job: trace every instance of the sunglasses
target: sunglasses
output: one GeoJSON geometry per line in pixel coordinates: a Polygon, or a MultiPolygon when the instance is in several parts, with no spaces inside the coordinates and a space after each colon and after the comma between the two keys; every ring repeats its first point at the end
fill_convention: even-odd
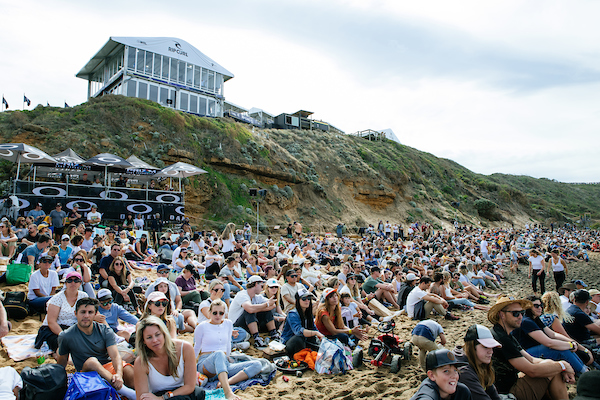
{"type": "Polygon", "coordinates": [[[107,306],[111,304],[112,304],[113,300],[111,300],[113,299],[101,302],[102,307],[103,306],[107,306]]]}
{"type": "Polygon", "coordinates": [[[69,283],[80,283],[82,282],[81,279],[77,278],[69,278],[64,282],[69,283]]]}
{"type": "Polygon", "coordinates": [[[525,315],[525,310],[520,310],[518,311],[504,311],[504,312],[512,314],[513,317],[518,318],[520,315],[521,317],[525,315]]]}
{"type": "Polygon", "coordinates": [[[162,271],[158,271],[157,274],[168,274],[169,272],[169,270],[160,270],[162,271]]]}
{"type": "Polygon", "coordinates": [[[290,278],[296,278],[299,276],[297,275],[293,274],[295,275],[289,275],[290,278]]]}
{"type": "Polygon", "coordinates": [[[542,308],[542,305],[540,304],[533,304],[533,307],[536,308],[542,308]]]}
{"type": "Polygon", "coordinates": [[[213,288],[212,291],[217,292],[224,292],[225,290],[224,288],[216,289],[218,288],[213,288]]]}
{"type": "Polygon", "coordinates": [[[300,300],[307,301],[311,300],[311,296],[304,296],[306,297],[301,297],[300,300]]]}
{"type": "Polygon", "coordinates": [[[216,312],[218,311],[214,311],[213,310],[212,315],[218,315],[223,316],[225,313],[222,311],[216,312]]]}
{"type": "Polygon", "coordinates": [[[166,307],[168,304],[169,303],[168,300],[164,300],[162,301],[157,301],[153,302],[154,305],[158,307],[166,307]]]}
{"type": "Polygon", "coordinates": [[[75,259],[74,260],[74,261],[79,262],[81,262],[85,260],[82,258],[77,258],[75,259]]]}
{"type": "Polygon", "coordinates": [[[66,238],[64,239],[61,240],[63,241],[68,241],[71,239],[66,238]]]}
{"type": "Polygon", "coordinates": [[[124,264],[122,263],[115,263],[114,266],[124,266],[124,264]]]}

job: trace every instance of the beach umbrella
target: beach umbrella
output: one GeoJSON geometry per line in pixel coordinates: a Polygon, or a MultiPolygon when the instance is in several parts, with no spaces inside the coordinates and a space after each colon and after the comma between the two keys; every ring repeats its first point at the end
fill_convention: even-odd
{"type": "Polygon", "coordinates": [[[137,169],[153,170],[157,171],[160,169],[145,162],[137,157],[133,155],[128,158],[125,160],[132,164],[132,168],[137,169]]]}
{"type": "Polygon", "coordinates": [[[85,161],[84,165],[85,164],[89,165],[96,166],[104,167],[105,171],[105,187],[107,184],[107,173],[109,167],[113,168],[122,169],[132,168],[132,164],[126,160],[119,156],[108,153],[101,153],[85,161]]]}
{"type": "Polygon", "coordinates": [[[19,178],[20,166],[21,163],[25,163],[36,164],[40,163],[57,162],[54,158],[41,150],[29,145],[22,143],[10,143],[6,144],[0,144],[0,159],[2,159],[13,162],[17,162],[17,172],[14,187],[14,191],[16,194],[16,182],[19,178]]]}
{"type": "Polygon", "coordinates": [[[175,177],[179,178],[179,190],[181,193],[181,178],[192,176],[200,174],[207,173],[207,171],[193,165],[182,162],[178,162],[164,168],[158,172],[155,176],[160,177],[167,177],[171,178],[175,177]]]}

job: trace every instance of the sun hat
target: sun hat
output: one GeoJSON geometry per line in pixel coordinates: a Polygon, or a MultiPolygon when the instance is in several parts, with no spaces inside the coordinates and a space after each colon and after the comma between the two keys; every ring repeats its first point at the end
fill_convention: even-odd
{"type": "Polygon", "coordinates": [[[248,279],[248,283],[263,282],[264,282],[263,278],[258,275],[253,275],[248,279]]]}
{"type": "Polygon", "coordinates": [[[332,293],[337,292],[337,289],[331,288],[326,288],[323,292],[322,298],[325,299],[331,295],[332,293]]]}
{"type": "Polygon", "coordinates": [[[412,273],[408,273],[406,276],[406,281],[414,281],[420,279],[415,275],[417,274],[412,273]]]}
{"type": "Polygon", "coordinates": [[[476,324],[469,327],[464,338],[465,342],[477,340],[480,344],[487,348],[502,347],[500,343],[495,340],[490,330],[486,327],[482,325],[476,324]]]}
{"type": "Polygon", "coordinates": [[[82,280],[82,277],[80,273],[76,271],[71,271],[66,275],[65,279],[69,279],[71,277],[76,277],[81,280],[82,280]]]}
{"type": "Polygon", "coordinates": [[[579,378],[577,384],[577,396],[574,397],[573,400],[596,400],[600,399],[600,370],[593,370],[583,373],[579,378]]]}
{"type": "Polygon", "coordinates": [[[559,291],[563,290],[568,290],[573,291],[578,289],[574,283],[566,283],[568,284],[563,284],[559,289],[559,291]]]}
{"type": "Polygon", "coordinates": [[[102,300],[110,298],[112,299],[112,296],[113,298],[111,291],[108,289],[103,289],[105,288],[98,290],[97,296],[98,300],[102,301],[102,300]]]}
{"type": "Polygon", "coordinates": [[[600,290],[595,289],[591,289],[587,292],[589,292],[590,296],[599,295],[600,295],[600,290]]]}
{"type": "Polygon", "coordinates": [[[151,293],[150,293],[146,299],[145,308],[147,307],[150,301],[155,302],[159,300],[168,300],[167,296],[163,293],[159,291],[155,291],[151,293]]]}
{"type": "Polygon", "coordinates": [[[455,356],[450,350],[444,349],[439,350],[431,351],[427,354],[426,359],[426,369],[427,371],[435,369],[444,366],[449,365],[464,366],[469,364],[465,362],[458,361],[455,356]]]}
{"type": "Polygon", "coordinates": [[[280,287],[280,285],[276,279],[275,278],[271,278],[266,281],[266,285],[269,287],[280,287]]]}
{"type": "Polygon", "coordinates": [[[531,301],[524,299],[518,299],[512,296],[502,296],[497,299],[496,303],[492,306],[488,312],[488,319],[492,324],[496,324],[498,321],[498,313],[504,308],[511,304],[518,303],[522,306],[523,309],[528,309],[533,307],[531,301]]]}
{"type": "Polygon", "coordinates": [[[302,299],[307,297],[314,298],[316,297],[304,287],[303,287],[298,290],[297,294],[296,294],[298,298],[302,299]]]}

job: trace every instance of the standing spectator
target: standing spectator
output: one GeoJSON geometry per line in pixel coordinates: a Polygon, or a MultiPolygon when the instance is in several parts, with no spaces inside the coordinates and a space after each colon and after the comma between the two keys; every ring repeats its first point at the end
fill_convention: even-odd
{"type": "Polygon", "coordinates": [[[134,229],[137,230],[143,230],[144,228],[144,219],[143,219],[141,214],[137,213],[139,214],[136,214],[136,218],[134,220],[134,229]]]}
{"type": "Polygon", "coordinates": [[[545,293],[545,277],[546,273],[545,271],[546,267],[545,263],[544,258],[537,249],[531,249],[529,253],[530,255],[528,259],[529,265],[529,276],[532,280],[532,284],[533,292],[537,295],[537,280],[539,279],[541,291],[541,294],[545,293]]]}
{"type": "Polygon", "coordinates": [[[419,348],[419,362],[423,370],[426,371],[426,367],[425,362],[427,353],[430,351],[434,351],[442,348],[446,343],[446,338],[442,326],[434,320],[429,319],[419,322],[411,332],[412,337],[411,342],[419,348]],[[439,335],[440,341],[440,345],[434,343],[439,335]]]}
{"type": "Polygon", "coordinates": [[[101,223],[102,215],[102,214],[98,212],[97,207],[95,204],[91,206],[91,210],[87,215],[87,219],[88,223],[92,226],[97,226],[101,223]]]}
{"type": "Polygon", "coordinates": [[[84,220],[83,219],[83,218],[79,211],[79,205],[80,204],[76,203],[72,205],[72,211],[70,211],[68,215],[69,223],[73,225],[77,225],[84,220]]]}
{"type": "Polygon", "coordinates": [[[59,285],[58,273],[50,269],[50,267],[55,258],[47,255],[40,257],[38,267],[39,267],[31,276],[28,285],[28,299],[30,305],[34,311],[42,313],[46,311],[46,304],[55,293],[59,285]]]}
{"type": "Polygon", "coordinates": [[[244,239],[249,242],[251,238],[252,232],[252,228],[251,226],[247,221],[244,225],[244,230],[243,228],[244,234],[244,239]]]}
{"type": "Polygon", "coordinates": [[[37,203],[34,209],[30,210],[27,214],[28,217],[32,217],[33,218],[33,222],[36,226],[40,224],[44,219],[46,215],[42,208],[42,204],[41,203],[37,203]]]}
{"type": "Polygon", "coordinates": [[[559,252],[558,248],[556,248],[551,251],[551,258],[549,261],[552,268],[557,292],[563,284],[565,280],[568,273],[568,268],[565,260],[561,258],[559,252]]]}
{"type": "Polygon", "coordinates": [[[55,209],[51,211],[49,215],[50,219],[50,224],[53,228],[54,236],[55,241],[58,242],[62,236],[66,221],[67,215],[62,209],[62,204],[57,202],[55,209]]]}

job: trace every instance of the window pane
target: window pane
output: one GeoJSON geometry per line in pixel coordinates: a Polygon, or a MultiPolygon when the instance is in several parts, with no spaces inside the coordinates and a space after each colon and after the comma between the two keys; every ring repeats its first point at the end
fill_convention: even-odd
{"type": "Polygon", "coordinates": [[[185,62],[179,61],[178,64],[178,82],[183,84],[184,82],[185,84],[185,62]]]}
{"type": "Polygon", "coordinates": [[[213,71],[209,71],[208,78],[208,90],[213,91],[214,91],[214,73],[213,71]]]}
{"type": "Polygon", "coordinates": [[[197,113],[198,112],[197,107],[198,109],[198,97],[195,95],[190,95],[190,104],[189,111],[195,113],[197,113]]]}
{"type": "Polygon", "coordinates": [[[180,95],[180,109],[186,111],[188,110],[188,94],[182,92],[180,95]]]}
{"type": "Polygon", "coordinates": [[[179,62],[175,59],[171,58],[170,78],[170,81],[173,82],[177,82],[177,62],[179,62]]]}
{"type": "Polygon", "coordinates": [[[208,78],[208,71],[204,69],[202,69],[202,81],[201,79],[202,84],[201,85],[203,89],[205,89],[207,88],[208,78]]]}
{"type": "Polygon", "coordinates": [[[211,116],[216,116],[215,109],[215,100],[209,99],[208,104],[208,115],[211,116]]]}
{"type": "Polygon", "coordinates": [[[164,105],[165,106],[167,105],[168,93],[168,89],[163,87],[161,87],[160,90],[160,104],[164,105]]]}
{"type": "Polygon", "coordinates": [[[217,94],[221,94],[221,90],[223,79],[223,75],[218,73],[216,75],[216,85],[215,90],[217,94]]]}
{"type": "Polygon", "coordinates": [[[132,70],[136,70],[135,69],[136,49],[132,47],[129,47],[128,52],[128,69],[132,70]]]}
{"type": "Polygon", "coordinates": [[[138,96],[136,96],[143,99],[147,99],[147,84],[143,82],[139,82],[138,87],[138,96]]]}
{"type": "Polygon", "coordinates": [[[200,67],[196,66],[194,68],[194,87],[199,88],[200,86],[200,67]]]}
{"type": "Polygon", "coordinates": [[[192,86],[193,76],[193,65],[191,64],[187,64],[186,67],[186,85],[191,87],[192,86]]]}
{"type": "Polygon", "coordinates": [[[161,75],[161,61],[162,57],[160,55],[156,54],[154,54],[154,66],[153,75],[156,77],[160,77],[161,75]]]}
{"type": "Polygon", "coordinates": [[[137,55],[136,71],[142,73],[143,73],[144,69],[145,55],[145,51],[143,50],[138,50],[137,55]]]}
{"type": "Polygon", "coordinates": [[[169,62],[170,58],[166,56],[163,56],[162,63],[162,77],[163,79],[168,81],[169,77],[169,62]]]}
{"type": "Polygon", "coordinates": [[[136,97],[136,88],[137,81],[131,80],[128,82],[127,83],[127,96],[130,97],[136,97]]]}
{"type": "Polygon", "coordinates": [[[205,97],[200,96],[199,99],[199,109],[198,113],[201,115],[207,115],[206,109],[207,107],[207,101],[205,97]]]}
{"type": "Polygon", "coordinates": [[[153,57],[153,53],[151,52],[146,52],[146,56],[145,71],[146,74],[151,75],[152,73],[153,57]]]}
{"type": "Polygon", "coordinates": [[[149,100],[156,102],[158,101],[158,86],[153,85],[149,85],[149,100]]]}

